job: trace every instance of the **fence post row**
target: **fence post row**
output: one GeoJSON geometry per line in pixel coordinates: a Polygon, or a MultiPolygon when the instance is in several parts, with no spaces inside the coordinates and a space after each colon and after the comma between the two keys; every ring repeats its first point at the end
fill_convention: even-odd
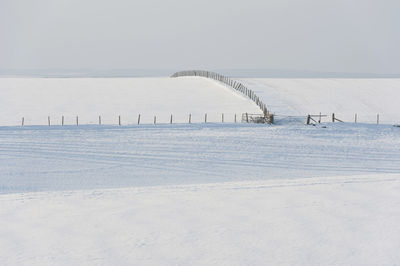
{"type": "Polygon", "coordinates": [[[241,83],[233,80],[228,77],[218,74],[218,73],[200,70],[190,70],[188,71],[183,71],[174,73],[171,77],[173,78],[187,76],[199,76],[213,79],[224,83],[231,87],[235,90],[245,95],[253,101],[260,108],[266,118],[268,114],[269,113],[267,107],[254,92],[246,87],[241,83]]]}

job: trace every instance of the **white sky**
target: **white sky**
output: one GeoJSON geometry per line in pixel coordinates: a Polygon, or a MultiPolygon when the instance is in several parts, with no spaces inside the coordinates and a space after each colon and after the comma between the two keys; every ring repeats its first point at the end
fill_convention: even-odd
{"type": "Polygon", "coordinates": [[[202,68],[210,69],[223,68],[257,68],[378,73],[400,73],[400,1],[382,0],[303,0],[299,1],[277,0],[248,0],[244,1],[212,0],[108,0],[0,0],[0,69],[83,69],[112,69],[121,68],[158,69],[167,68],[171,69],[202,68]]]}

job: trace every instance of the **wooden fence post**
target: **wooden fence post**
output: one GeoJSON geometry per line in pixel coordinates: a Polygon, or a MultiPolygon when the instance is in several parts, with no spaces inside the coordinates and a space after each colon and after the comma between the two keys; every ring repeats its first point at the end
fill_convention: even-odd
{"type": "Polygon", "coordinates": [[[139,113],[138,118],[137,124],[139,125],[140,123],[140,119],[141,115],[139,113]]]}
{"type": "Polygon", "coordinates": [[[76,124],[78,127],[79,123],[79,118],[80,117],[76,116],[76,124]]]}
{"type": "Polygon", "coordinates": [[[121,116],[119,114],[118,121],[120,127],[121,125],[121,116]]]}
{"type": "Polygon", "coordinates": [[[171,113],[170,120],[170,124],[172,124],[173,120],[173,115],[171,113]]]}
{"type": "Polygon", "coordinates": [[[101,116],[99,114],[98,118],[98,122],[100,126],[101,124],[101,116]]]}
{"type": "Polygon", "coordinates": [[[62,126],[64,126],[64,116],[62,116],[61,123],[62,126]]]}
{"type": "Polygon", "coordinates": [[[22,117],[21,126],[24,126],[24,117],[22,117]]]}
{"type": "Polygon", "coordinates": [[[321,123],[322,116],[321,115],[321,111],[319,114],[319,119],[318,123],[321,123]]]}
{"type": "Polygon", "coordinates": [[[354,120],[356,124],[357,122],[357,114],[355,114],[355,120],[354,120]]]}
{"type": "Polygon", "coordinates": [[[52,125],[51,124],[50,120],[50,116],[48,116],[48,126],[52,125]]]}
{"type": "Polygon", "coordinates": [[[379,114],[377,114],[377,124],[379,124],[379,114]]]}
{"type": "Polygon", "coordinates": [[[309,115],[308,114],[306,124],[309,125],[310,124],[311,116],[309,115]]]}
{"type": "Polygon", "coordinates": [[[237,114],[235,112],[234,118],[234,122],[237,123],[237,114]]]}
{"type": "Polygon", "coordinates": [[[335,115],[336,114],[332,113],[332,122],[335,122],[335,115]]]}
{"type": "Polygon", "coordinates": [[[156,116],[154,116],[154,126],[156,123],[156,116]]]}
{"type": "Polygon", "coordinates": [[[224,123],[224,113],[222,113],[221,118],[222,123],[224,123]]]}
{"type": "Polygon", "coordinates": [[[246,113],[246,122],[249,123],[249,120],[248,113],[246,113]]]}
{"type": "Polygon", "coordinates": [[[189,114],[189,125],[191,122],[191,114],[189,114]]]}
{"type": "Polygon", "coordinates": [[[207,122],[207,113],[205,113],[205,120],[204,120],[206,124],[207,122]]]}

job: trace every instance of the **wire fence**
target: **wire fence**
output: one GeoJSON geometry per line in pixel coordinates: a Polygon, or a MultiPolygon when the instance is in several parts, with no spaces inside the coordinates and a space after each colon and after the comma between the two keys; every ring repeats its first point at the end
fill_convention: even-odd
{"type": "Polygon", "coordinates": [[[356,113],[352,114],[346,113],[318,113],[320,114],[297,115],[290,115],[274,114],[275,124],[297,124],[299,123],[309,125],[313,125],[321,123],[351,123],[374,124],[380,124],[393,125],[397,126],[400,124],[400,120],[396,114],[380,114],[362,113],[360,114],[356,113]]]}
{"type": "MultiPolygon", "coordinates": [[[[88,125],[133,125],[166,124],[189,124],[212,123],[267,123],[263,114],[239,113],[214,113],[183,113],[179,114],[165,113],[151,114],[145,113],[133,115],[126,114],[118,115],[112,115],[108,114],[102,115],[95,115],[91,114],[81,115],[64,115],[42,116],[25,116],[15,120],[1,125],[2,126],[55,126],[88,125]]],[[[321,123],[352,123],[375,124],[391,124],[397,126],[400,124],[400,119],[393,114],[373,114],[323,113],[318,114],[300,115],[291,115],[275,114],[269,118],[274,120],[267,122],[279,125],[298,124],[315,125],[321,123]]]]}
{"type": "MultiPolygon", "coordinates": [[[[18,120],[8,125],[15,126],[19,124],[21,126],[47,126],[94,125],[138,125],[161,124],[188,124],[211,123],[231,123],[252,122],[251,119],[243,120],[243,116],[247,114],[237,113],[214,113],[209,113],[170,114],[167,113],[150,115],[152,114],[142,114],[130,115],[126,114],[122,115],[59,115],[51,116],[33,117],[25,116],[20,119],[18,124],[18,120]]],[[[258,116],[263,117],[260,113],[258,116]]],[[[252,114],[248,114],[249,118],[252,114]]]]}

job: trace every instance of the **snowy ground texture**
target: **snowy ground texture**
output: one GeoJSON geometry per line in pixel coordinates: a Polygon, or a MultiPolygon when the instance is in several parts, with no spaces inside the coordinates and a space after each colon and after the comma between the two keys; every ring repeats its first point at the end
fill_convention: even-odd
{"type": "Polygon", "coordinates": [[[291,178],[384,173],[400,173],[400,128],[386,125],[350,124],[329,123],[325,128],[321,125],[315,127],[300,125],[277,126],[241,124],[217,124],[116,126],[24,127],[0,127],[0,193],[100,188],[218,182],[280,178],[291,178]]]}
{"type": "Polygon", "coordinates": [[[4,127],[0,129],[1,170],[0,221],[0,259],[4,265],[278,265],[398,265],[400,244],[400,193],[400,128],[392,126],[336,123],[323,126],[276,126],[233,124],[225,125],[185,125],[106,127],[89,126],[64,128],[32,127],[20,128],[4,127]]]}
{"type": "Polygon", "coordinates": [[[0,180],[0,265],[400,265],[400,128],[392,125],[400,123],[398,97],[400,90],[400,80],[300,79],[242,79],[244,83],[256,91],[275,113],[279,114],[277,125],[262,125],[235,123],[202,123],[206,111],[210,121],[219,121],[222,112],[226,114],[225,122],[232,122],[234,113],[258,112],[257,107],[250,101],[218,83],[201,78],[103,79],[15,79],[0,79],[0,180]],[[285,117],[335,112],[340,120],[353,121],[354,113],[358,113],[360,123],[326,123],[305,127],[304,120],[285,117]],[[118,115],[122,116],[123,126],[95,125],[100,114],[105,124],[116,124],[118,115]],[[142,113],[144,125],[135,125],[138,113],[142,113]],[[154,114],[165,124],[151,125],[154,114]],[[67,126],[59,126],[61,114],[65,116],[67,126]],[[84,125],[73,126],[77,114],[84,125]],[[47,116],[52,116],[52,126],[39,126],[47,123],[47,116]],[[187,124],[188,113],[193,114],[193,124],[187,124]],[[25,127],[18,127],[21,117],[25,117],[25,127]],[[174,114],[174,124],[168,124],[170,113],[174,114]],[[383,125],[375,125],[377,112],[383,125]]]}
{"type": "Polygon", "coordinates": [[[400,196],[400,175],[375,174],[366,176],[277,180],[199,185],[189,185],[80,191],[13,194],[0,196],[0,257],[2,265],[230,265],[400,265],[400,196]]]}

